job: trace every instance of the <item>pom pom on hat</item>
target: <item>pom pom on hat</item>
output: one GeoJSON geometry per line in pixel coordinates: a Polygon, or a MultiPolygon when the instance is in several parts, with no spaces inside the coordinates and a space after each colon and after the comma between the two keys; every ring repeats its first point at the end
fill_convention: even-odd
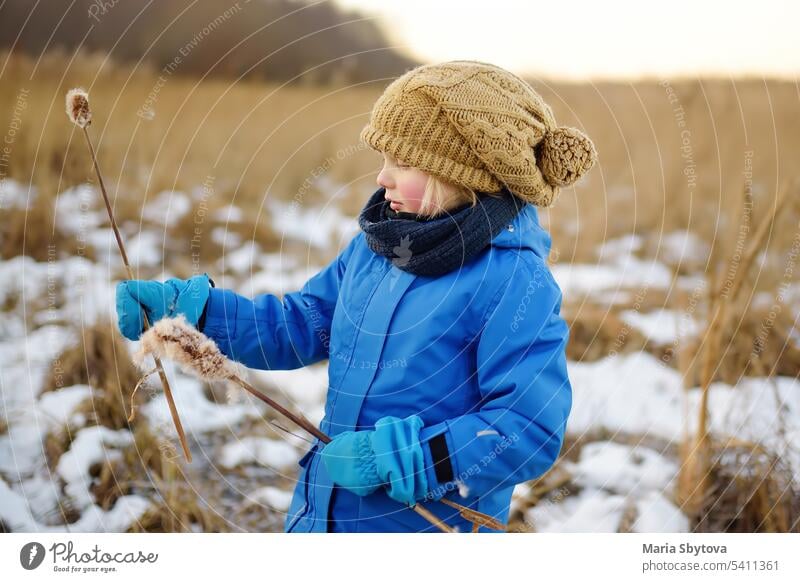
{"type": "Polygon", "coordinates": [[[559,127],[553,130],[548,130],[538,147],[539,166],[545,179],[553,186],[561,187],[570,186],[596,164],[597,153],[591,140],[583,133],[576,128],[568,127],[559,127]]]}

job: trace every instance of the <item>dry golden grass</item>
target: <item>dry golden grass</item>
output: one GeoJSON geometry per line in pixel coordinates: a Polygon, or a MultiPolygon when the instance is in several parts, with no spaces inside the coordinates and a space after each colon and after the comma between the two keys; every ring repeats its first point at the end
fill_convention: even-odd
{"type": "Polygon", "coordinates": [[[570,360],[588,362],[595,361],[605,357],[612,353],[623,354],[643,351],[647,344],[647,340],[640,332],[632,328],[621,320],[615,310],[588,304],[581,307],[577,316],[565,316],[570,328],[570,338],[567,348],[567,356],[570,360]]]}
{"type": "MultiPolygon", "coordinates": [[[[778,354],[773,351],[774,366],[768,367],[762,359],[770,354],[766,338],[755,345],[756,332],[745,333],[754,329],[753,319],[744,315],[755,290],[751,272],[767,237],[787,211],[795,207],[800,181],[793,179],[785,181],[773,206],[761,217],[742,250],[727,257],[718,252],[711,258],[722,263],[720,269],[715,262],[707,284],[706,326],[693,352],[689,349],[679,357],[686,387],[694,386],[694,372],[702,392],[699,408],[696,435],[686,434],[680,449],[681,464],[676,495],[682,509],[693,521],[696,528],[705,521],[716,521],[715,509],[727,507],[721,500],[718,486],[721,474],[743,471],[757,474],[762,482],[773,477],[773,469],[779,459],[769,463],[769,472],[731,463],[724,444],[720,444],[709,428],[709,396],[711,383],[718,379],[732,378],[728,381],[735,385],[742,374],[749,370],[760,376],[771,377],[778,365],[784,363],[783,353],[792,343],[786,336],[778,354]]],[[[758,510],[766,509],[767,513],[761,517],[771,523],[793,528],[800,519],[798,504],[781,505],[783,497],[782,493],[772,504],[757,503],[758,510]],[[776,519],[770,512],[774,509],[783,513],[776,519]]],[[[771,494],[772,488],[758,485],[756,492],[763,496],[771,494]]],[[[783,468],[783,478],[791,482],[791,468],[783,468]]],[[[745,215],[743,207],[738,214],[740,220],[745,215]]],[[[793,345],[788,357],[795,358],[793,345]]],[[[797,368],[792,361],[793,375],[797,374],[797,368]]],[[[737,483],[732,486],[738,495],[737,483]]],[[[755,322],[763,324],[763,318],[755,322]]]]}
{"type": "MultiPolygon", "coordinates": [[[[142,205],[163,189],[189,190],[212,179],[211,205],[237,204],[256,217],[267,196],[296,200],[306,207],[325,201],[325,194],[309,183],[320,173],[346,187],[335,202],[354,215],[374,189],[381,158],[358,142],[358,134],[386,81],[356,86],[302,87],[264,83],[203,80],[171,75],[162,82],[154,71],[115,64],[102,55],[81,55],[75,59],[49,52],[38,62],[25,57],[0,55],[0,62],[8,62],[0,89],[0,108],[13,109],[21,87],[29,91],[7,170],[9,175],[24,182],[33,180],[46,206],[57,192],[88,179],[91,173],[89,155],[62,110],[63,96],[71,86],[82,85],[89,89],[95,114],[92,132],[120,222],[128,219],[138,222],[142,205]],[[155,88],[154,118],[137,115],[155,88]]],[[[800,128],[793,85],[778,81],[683,80],[663,85],[656,82],[577,84],[532,82],[552,106],[560,124],[582,127],[596,142],[600,163],[576,187],[563,190],[555,207],[541,213],[562,262],[593,260],[597,243],[632,232],[664,233],[685,228],[724,248],[737,233],[717,221],[727,208],[740,206],[743,171],[752,169],[756,220],[774,197],[780,175],[793,166],[800,128]]],[[[784,235],[790,238],[793,228],[778,229],[767,250],[785,248],[784,235]]],[[[782,226],[796,225],[789,216],[782,226]]]]}
{"type": "MultiPolygon", "coordinates": [[[[8,259],[23,254],[30,256],[39,262],[46,262],[48,258],[48,248],[56,248],[67,254],[76,254],[80,243],[73,237],[65,236],[61,231],[54,227],[54,217],[52,201],[48,200],[35,202],[29,209],[11,208],[0,209],[0,219],[3,223],[0,227],[0,259],[8,259]]],[[[93,250],[89,246],[83,254],[91,261],[94,257],[93,250]]]]}
{"type": "Polygon", "coordinates": [[[748,532],[765,533],[800,532],[800,487],[794,480],[792,471],[783,460],[753,443],[734,441],[727,443],[721,443],[715,446],[709,474],[710,485],[703,498],[691,529],[697,532],[748,532]]]}
{"type": "Polygon", "coordinates": [[[74,433],[67,427],[62,427],[49,433],[45,436],[44,443],[44,447],[45,459],[50,471],[55,471],[59,460],[64,453],[68,451],[74,438],[74,433]]]}
{"type": "Polygon", "coordinates": [[[80,340],[76,346],[66,349],[58,359],[58,370],[53,369],[46,380],[42,391],[55,390],[62,386],[70,386],[76,384],[90,384],[94,389],[94,397],[81,405],[77,410],[85,415],[89,423],[105,426],[114,430],[127,428],[131,394],[141,374],[132,362],[127,349],[113,322],[104,320],[82,329],[80,340]]]}
{"type": "Polygon", "coordinates": [[[197,526],[204,532],[230,531],[230,522],[213,509],[212,488],[189,478],[181,464],[180,452],[175,446],[154,434],[146,422],[139,422],[133,431],[134,441],[130,446],[124,449],[122,458],[114,462],[107,461],[95,468],[97,481],[91,489],[102,509],[110,509],[119,497],[130,494],[139,494],[154,500],[155,506],[147,512],[128,530],[134,532],[186,532],[197,526]]]}
{"type": "MultiPolygon", "coordinates": [[[[243,82],[205,81],[177,76],[168,78],[162,85],[157,74],[146,68],[135,69],[114,64],[100,55],[84,55],[72,61],[48,52],[39,62],[19,55],[9,59],[0,90],[0,103],[4,109],[13,107],[20,87],[29,89],[21,132],[13,145],[9,175],[23,181],[30,180],[44,192],[52,194],[86,180],[90,173],[90,160],[80,136],[63,113],[63,94],[77,84],[89,89],[94,117],[92,131],[112,198],[117,195],[140,203],[164,189],[191,189],[212,177],[215,197],[256,209],[266,194],[279,197],[298,190],[314,169],[339,150],[357,145],[358,130],[364,124],[376,94],[376,88],[354,87],[322,89],[243,82]],[[152,107],[153,118],[137,114],[148,102],[148,94],[158,92],[152,107]]],[[[343,180],[352,167],[353,158],[364,152],[356,150],[355,155],[331,166],[331,175],[343,180]]],[[[309,203],[319,194],[311,191],[309,203]]],[[[375,155],[368,165],[377,166],[375,155]]],[[[9,58],[2,53],[0,63],[9,58]]]]}

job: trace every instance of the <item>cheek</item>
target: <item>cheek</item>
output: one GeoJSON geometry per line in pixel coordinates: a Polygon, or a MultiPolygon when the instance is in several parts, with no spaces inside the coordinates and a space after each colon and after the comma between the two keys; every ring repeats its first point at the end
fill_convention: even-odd
{"type": "Polygon", "coordinates": [[[423,198],[427,181],[427,177],[423,175],[421,176],[410,175],[403,178],[398,185],[398,189],[404,201],[409,205],[413,204],[418,206],[421,202],[423,198]]]}

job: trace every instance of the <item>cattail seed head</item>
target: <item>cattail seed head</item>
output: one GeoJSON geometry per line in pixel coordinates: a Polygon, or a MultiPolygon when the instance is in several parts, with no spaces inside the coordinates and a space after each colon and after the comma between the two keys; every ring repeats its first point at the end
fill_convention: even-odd
{"type": "Polygon", "coordinates": [[[237,366],[221,353],[217,345],[188,322],[182,314],[174,318],[162,318],[140,337],[141,348],[133,357],[135,362],[141,366],[147,354],[154,354],[176,362],[184,371],[202,379],[211,380],[227,379],[237,376],[237,366]]]}
{"type": "Polygon", "coordinates": [[[66,97],[66,112],[71,122],[82,128],[90,125],[92,116],[89,104],[88,94],[83,88],[75,88],[68,91],[66,97]]]}

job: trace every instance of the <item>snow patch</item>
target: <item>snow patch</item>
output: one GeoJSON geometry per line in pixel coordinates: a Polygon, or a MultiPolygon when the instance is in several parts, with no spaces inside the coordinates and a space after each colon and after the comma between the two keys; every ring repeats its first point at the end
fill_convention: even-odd
{"type": "Polygon", "coordinates": [[[266,505],[278,511],[283,512],[288,511],[293,496],[292,492],[285,491],[271,486],[266,486],[252,492],[249,496],[253,503],[257,503],[266,505]]]}
{"type": "Polygon", "coordinates": [[[192,203],[188,196],[184,193],[179,191],[167,191],[161,192],[149,201],[146,201],[142,213],[143,219],[157,225],[169,228],[175,226],[191,208],[192,203]]]}
{"type": "Polygon", "coordinates": [[[574,482],[583,487],[591,487],[625,495],[631,495],[644,489],[653,489],[661,491],[669,489],[678,470],[677,465],[653,450],[642,446],[633,447],[612,442],[594,442],[586,445],[581,449],[579,462],[575,463],[566,463],[565,467],[574,477],[574,482]]]}
{"type": "Polygon", "coordinates": [[[699,333],[702,326],[688,314],[666,309],[660,309],[645,313],[633,310],[622,311],[619,316],[625,323],[638,330],[651,341],[661,344],[668,344],[699,333]]]}
{"type": "Polygon", "coordinates": [[[133,435],[127,430],[114,431],[102,426],[91,426],[79,431],[69,450],[60,457],[56,470],[57,474],[66,482],[65,491],[76,503],[79,508],[84,509],[92,505],[95,500],[89,490],[91,483],[89,472],[91,466],[105,460],[113,461],[121,457],[121,452],[107,447],[122,447],[133,443],[133,435]]]}
{"type": "MultiPolygon", "coordinates": [[[[176,406],[186,433],[203,433],[223,429],[233,432],[232,428],[248,417],[260,417],[260,413],[254,404],[214,404],[205,397],[201,381],[181,374],[169,375],[176,406]]],[[[156,430],[165,435],[174,436],[174,426],[165,395],[161,392],[142,407],[142,411],[154,426],[156,430]]],[[[157,378],[148,380],[157,383],[157,378]]]]}
{"type": "Polygon", "coordinates": [[[259,437],[246,437],[236,442],[225,445],[220,452],[220,464],[228,469],[244,464],[258,464],[277,469],[289,467],[299,460],[298,452],[294,447],[282,441],[259,437]]]}

